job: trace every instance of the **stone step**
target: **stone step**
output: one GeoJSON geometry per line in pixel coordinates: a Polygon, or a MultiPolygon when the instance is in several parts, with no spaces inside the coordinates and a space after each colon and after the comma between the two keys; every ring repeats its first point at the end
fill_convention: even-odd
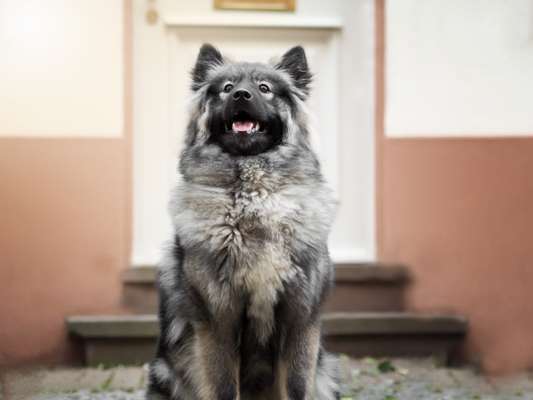
{"type": "MultiPolygon", "coordinates": [[[[378,263],[362,263],[358,264],[335,264],[335,286],[325,305],[324,310],[334,312],[354,312],[365,311],[369,312],[388,311],[402,311],[404,307],[404,290],[409,281],[408,269],[400,265],[390,265],[378,263]]],[[[126,270],[123,276],[124,283],[122,297],[123,304],[134,313],[155,313],[157,309],[157,292],[155,285],[157,271],[155,267],[137,267],[126,270]]]]}
{"type": "MultiPolygon", "coordinates": [[[[372,356],[376,357],[395,356],[434,356],[443,363],[447,363],[454,359],[460,347],[467,330],[467,322],[463,317],[451,315],[423,314],[399,312],[380,312],[376,313],[362,312],[338,312],[324,314],[322,318],[325,347],[330,351],[355,356],[372,356]]],[[[139,364],[149,361],[153,356],[159,329],[157,315],[131,315],[127,316],[72,316],[67,318],[67,327],[74,339],[82,342],[85,350],[86,364],[91,365],[139,364]]]]}

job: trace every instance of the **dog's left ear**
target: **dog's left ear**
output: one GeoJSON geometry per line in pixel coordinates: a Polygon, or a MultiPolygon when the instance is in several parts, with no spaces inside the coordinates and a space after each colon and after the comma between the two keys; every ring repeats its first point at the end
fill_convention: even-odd
{"type": "Polygon", "coordinates": [[[214,67],[223,63],[223,58],[221,54],[215,47],[210,44],[203,44],[200,49],[197,59],[196,63],[192,71],[192,90],[198,90],[202,85],[206,81],[209,70],[214,67]]]}
{"type": "Polygon", "coordinates": [[[306,95],[308,95],[310,90],[309,86],[312,80],[312,75],[309,69],[304,49],[300,45],[292,48],[283,55],[280,62],[276,66],[277,69],[282,69],[289,73],[293,80],[296,87],[302,91],[306,95]]]}

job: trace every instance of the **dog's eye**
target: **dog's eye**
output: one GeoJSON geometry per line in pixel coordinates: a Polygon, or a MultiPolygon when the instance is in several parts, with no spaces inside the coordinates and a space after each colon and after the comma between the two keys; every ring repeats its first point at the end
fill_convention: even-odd
{"type": "Polygon", "coordinates": [[[260,84],[259,86],[259,90],[263,93],[269,93],[271,91],[269,86],[265,84],[260,84]]]}
{"type": "Polygon", "coordinates": [[[224,86],[223,90],[225,93],[229,93],[234,87],[234,85],[230,83],[228,83],[224,86]]]}

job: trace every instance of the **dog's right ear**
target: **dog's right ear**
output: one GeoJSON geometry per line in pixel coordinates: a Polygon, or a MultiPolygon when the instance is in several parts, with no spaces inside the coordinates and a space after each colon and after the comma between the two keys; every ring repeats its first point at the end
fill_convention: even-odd
{"type": "Polygon", "coordinates": [[[295,46],[286,52],[282,57],[279,63],[275,67],[275,68],[284,70],[289,73],[296,87],[302,91],[306,97],[309,93],[309,87],[312,79],[312,75],[309,69],[304,49],[300,46],[295,46]]]}
{"type": "Polygon", "coordinates": [[[214,67],[223,63],[223,58],[221,54],[215,47],[210,44],[203,44],[200,49],[197,59],[196,63],[192,71],[192,89],[195,91],[199,89],[206,81],[209,70],[214,67]]]}

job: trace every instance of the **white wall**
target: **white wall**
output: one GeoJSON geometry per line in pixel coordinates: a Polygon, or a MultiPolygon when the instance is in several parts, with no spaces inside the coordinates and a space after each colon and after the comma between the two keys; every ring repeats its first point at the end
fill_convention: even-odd
{"type": "Polygon", "coordinates": [[[533,135],[533,0],[392,0],[386,2],[386,133],[390,136],[516,136],[533,135]]]}
{"type": "Polygon", "coordinates": [[[52,137],[57,136],[110,137],[123,135],[123,0],[0,0],[0,136],[37,136],[52,137]]]}

